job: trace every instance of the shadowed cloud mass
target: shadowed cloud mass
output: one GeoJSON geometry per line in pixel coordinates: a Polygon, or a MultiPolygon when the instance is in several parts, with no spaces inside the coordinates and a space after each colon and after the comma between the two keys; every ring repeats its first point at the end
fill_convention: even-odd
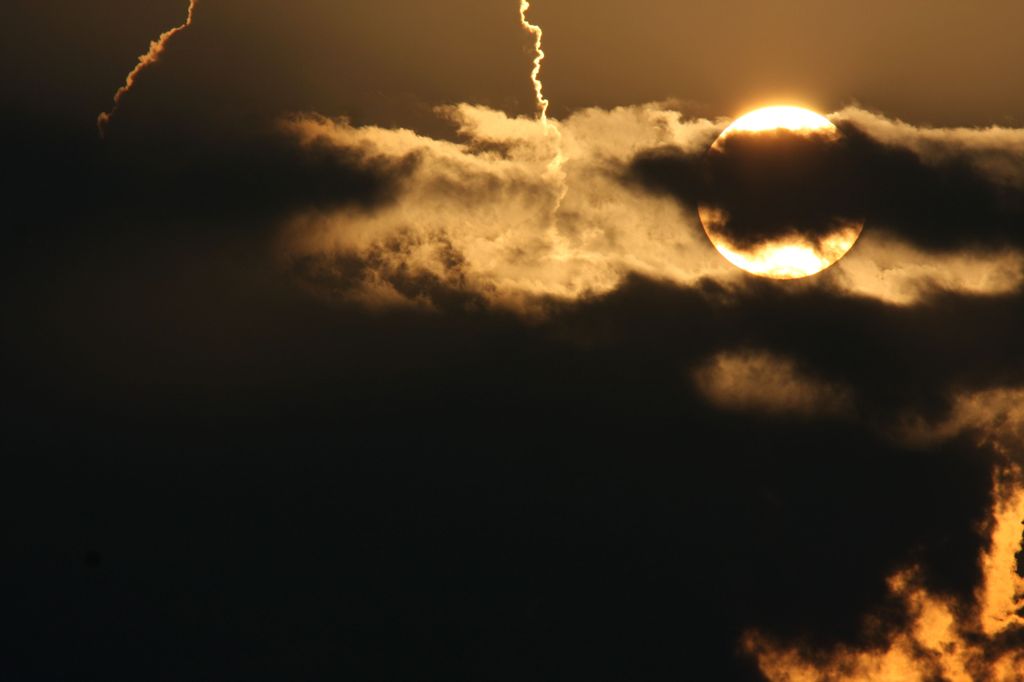
{"type": "Polygon", "coordinates": [[[633,165],[634,177],[645,186],[670,194],[691,208],[701,201],[725,209],[732,218],[731,240],[746,247],[790,224],[806,228],[811,239],[827,234],[837,222],[866,219],[868,230],[883,230],[922,249],[938,253],[969,249],[995,251],[1019,247],[1024,239],[1020,226],[1024,220],[1024,164],[1020,150],[1024,136],[1021,131],[995,128],[987,130],[922,130],[851,108],[835,116],[841,133],[837,144],[828,136],[781,132],[740,134],[725,140],[723,154],[688,154],[672,147],[640,154],[633,165]]]}
{"type": "MultiPolygon", "coordinates": [[[[615,54],[564,41],[566,3],[533,3],[530,20],[544,26],[549,128],[533,117],[529,42],[510,3],[350,5],[336,27],[337,3],[226,2],[208,3],[124,105],[104,144],[95,139],[94,117],[138,49],[135,31],[108,69],[67,67],[95,97],[39,113],[62,87],[36,92],[35,75],[6,113],[10,237],[3,256],[5,420],[0,498],[11,525],[0,676],[15,679],[694,679],[723,680],[866,679],[894,670],[932,678],[1013,680],[1020,670],[1021,461],[1024,377],[1023,133],[1011,126],[931,128],[852,106],[830,116],[844,134],[840,146],[820,149],[813,138],[736,138],[768,171],[744,186],[744,164],[708,162],[705,152],[727,123],[679,102],[601,107],[565,103],[566,65],[584,54],[614,77],[615,54]],[[795,205],[815,230],[837,213],[865,217],[865,231],[849,255],[818,276],[794,282],[763,281],[729,266],[708,241],[694,211],[702,200],[728,204],[749,240],[789,219],[773,182],[797,158],[816,169],[795,205]],[[390,108],[374,91],[402,91],[390,108]]],[[[591,3],[595,28],[609,10],[628,36],[621,8],[591,3]]],[[[183,8],[171,3],[152,25],[173,26],[183,8]]],[[[724,23],[703,22],[700,29],[723,39],[724,23]]]]}

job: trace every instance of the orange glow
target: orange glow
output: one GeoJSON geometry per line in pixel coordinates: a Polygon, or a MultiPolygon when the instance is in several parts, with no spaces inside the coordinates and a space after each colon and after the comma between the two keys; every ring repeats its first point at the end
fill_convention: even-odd
{"type": "Polygon", "coordinates": [[[171,38],[190,27],[192,23],[197,0],[190,0],[187,15],[186,21],[182,24],[166,31],[150,44],[148,51],[139,57],[136,66],[129,72],[124,83],[115,93],[113,99],[114,104],[110,111],[101,113],[97,119],[97,125],[100,137],[104,137],[110,121],[118,109],[122,98],[130,91],[141,72],[159,60],[171,38]]]}
{"type": "Polygon", "coordinates": [[[760,670],[770,682],[788,682],[828,680],[839,682],[921,682],[934,679],[962,682],[984,679],[999,682],[1019,682],[1024,679],[1024,652],[1018,650],[1005,635],[1024,633],[1024,619],[1015,613],[1024,605],[1024,581],[1017,575],[1016,554],[1024,548],[1024,485],[1019,468],[1014,467],[997,476],[992,514],[991,547],[981,558],[983,581],[973,605],[958,604],[929,593],[917,584],[914,569],[897,574],[888,582],[892,593],[901,599],[910,621],[906,630],[895,635],[884,648],[864,651],[841,647],[825,654],[781,646],[756,633],[749,633],[744,640],[745,649],[756,657],[760,670]]]}
{"type": "Polygon", "coordinates": [[[974,682],[967,669],[982,654],[976,647],[966,644],[957,631],[957,622],[951,605],[932,597],[913,585],[913,573],[896,575],[889,583],[892,591],[903,599],[904,605],[914,621],[907,632],[897,634],[885,649],[874,651],[859,651],[841,648],[827,660],[822,662],[797,650],[776,647],[756,635],[748,636],[744,643],[745,648],[756,656],[760,670],[770,682],[818,682],[825,680],[836,682],[926,682],[935,678],[953,682],[974,682]]]}
{"type": "Polygon", "coordinates": [[[1024,485],[1001,493],[994,514],[990,549],[982,558],[984,581],[979,591],[979,616],[981,629],[987,636],[993,636],[1012,628],[1024,627],[1024,619],[1017,613],[1024,608],[1024,579],[1017,574],[1017,554],[1024,549],[1022,542],[1022,525],[1024,521],[1024,485]]]}

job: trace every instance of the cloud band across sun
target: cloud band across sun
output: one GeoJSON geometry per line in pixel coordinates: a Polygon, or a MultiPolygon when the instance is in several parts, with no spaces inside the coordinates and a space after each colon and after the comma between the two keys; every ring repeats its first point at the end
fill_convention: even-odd
{"type": "MultiPolygon", "coordinates": [[[[285,127],[300,139],[334,146],[369,163],[417,160],[388,205],[368,214],[346,212],[307,214],[294,218],[284,248],[323,278],[348,282],[349,294],[369,301],[411,301],[400,280],[412,277],[440,289],[454,289],[493,304],[520,307],[546,298],[571,299],[608,292],[633,273],[690,285],[707,277],[727,284],[740,281],[739,273],[710,249],[694,209],[700,201],[714,200],[741,212],[749,236],[766,214],[726,184],[710,184],[703,153],[722,129],[722,123],[699,119],[685,120],[669,108],[653,106],[584,110],[559,123],[568,162],[565,180],[547,175],[554,143],[540,123],[465,104],[440,112],[457,126],[462,142],[435,140],[409,131],[357,126],[315,117],[294,117],[285,127]]],[[[837,116],[847,142],[828,153],[836,171],[819,177],[823,188],[808,187],[805,224],[833,231],[836,201],[827,200],[829,188],[839,183],[843,197],[850,195],[846,183],[863,189],[852,193],[868,224],[858,246],[819,285],[895,302],[911,300],[934,287],[980,293],[1013,292],[1024,280],[1024,239],[1016,228],[1024,193],[1004,179],[1022,171],[1007,157],[994,156],[998,141],[1018,134],[1012,131],[932,134],[925,154],[916,141],[931,134],[905,130],[899,144],[891,139],[899,123],[852,109],[837,116]],[[882,274],[872,267],[881,255],[901,254],[882,274]]],[[[429,306],[430,290],[417,292],[410,298],[429,306]]]]}

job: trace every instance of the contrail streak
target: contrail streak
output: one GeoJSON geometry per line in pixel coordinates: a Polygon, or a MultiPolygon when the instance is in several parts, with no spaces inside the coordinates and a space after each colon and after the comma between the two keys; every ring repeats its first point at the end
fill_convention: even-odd
{"type": "Polygon", "coordinates": [[[533,67],[531,73],[531,81],[533,85],[540,122],[544,129],[546,135],[550,135],[554,139],[555,147],[555,153],[547,168],[548,174],[557,181],[560,186],[554,209],[554,214],[558,212],[567,192],[567,187],[565,181],[565,174],[562,168],[566,160],[562,150],[562,137],[560,129],[548,118],[548,110],[551,102],[543,95],[543,83],[540,77],[543,63],[546,55],[543,49],[543,30],[539,25],[531,23],[527,18],[527,14],[531,6],[530,0],[520,0],[520,22],[522,26],[534,39],[534,52],[533,67]]]}
{"type": "Polygon", "coordinates": [[[543,95],[543,84],[540,77],[543,61],[546,55],[543,49],[543,31],[540,26],[532,23],[527,19],[527,13],[531,5],[530,0],[520,0],[520,20],[523,28],[533,36],[535,57],[533,61],[533,68],[531,74],[531,80],[534,88],[540,119],[545,128],[549,126],[547,114],[550,103],[543,95]]]}
{"type": "Polygon", "coordinates": [[[138,76],[148,67],[157,62],[165,50],[169,40],[192,25],[195,8],[198,0],[190,0],[186,21],[182,24],[166,31],[150,44],[149,50],[138,58],[138,63],[127,76],[124,84],[115,93],[113,99],[114,104],[110,111],[99,114],[97,121],[97,125],[101,139],[105,134],[110,121],[119,108],[122,99],[133,87],[138,76]]]}

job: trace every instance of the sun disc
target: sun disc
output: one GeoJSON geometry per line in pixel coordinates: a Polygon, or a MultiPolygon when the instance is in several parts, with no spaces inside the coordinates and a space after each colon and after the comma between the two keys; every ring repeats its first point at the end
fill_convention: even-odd
{"type": "MultiPolygon", "coordinates": [[[[729,238],[730,213],[725,207],[703,203],[698,208],[699,217],[709,239],[723,257],[737,267],[757,276],[779,279],[797,279],[817,274],[837,262],[854,246],[863,229],[863,221],[841,217],[823,234],[808,236],[798,224],[780,226],[778,234],[761,238],[756,244],[738,245],[729,238]]],[[[795,106],[770,106],[748,112],[731,123],[712,144],[709,155],[728,155],[726,140],[735,135],[749,135],[756,139],[757,134],[784,131],[815,138],[828,144],[839,141],[839,129],[824,116],[808,109],[795,106]]],[[[793,194],[800,198],[800,187],[793,194]]]]}

